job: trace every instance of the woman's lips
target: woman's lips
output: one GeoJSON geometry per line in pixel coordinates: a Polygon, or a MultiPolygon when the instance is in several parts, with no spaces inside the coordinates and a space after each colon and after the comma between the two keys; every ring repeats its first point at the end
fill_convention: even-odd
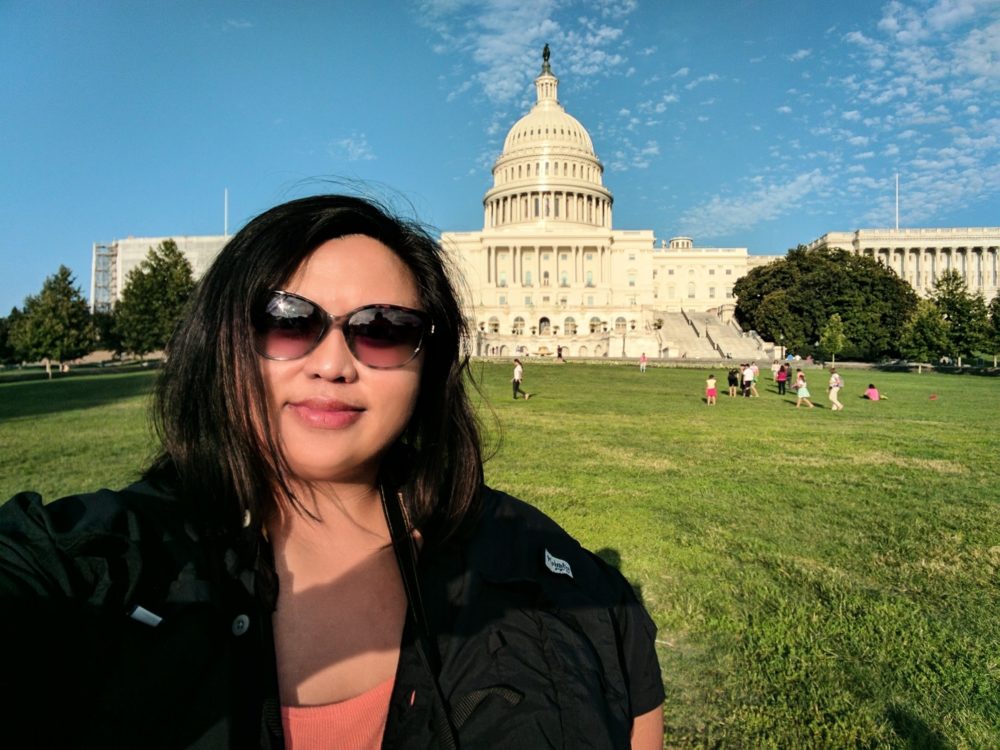
{"type": "Polygon", "coordinates": [[[319,399],[308,399],[299,402],[289,403],[288,406],[299,419],[308,426],[323,429],[340,429],[354,424],[365,411],[360,407],[338,401],[319,399]]]}

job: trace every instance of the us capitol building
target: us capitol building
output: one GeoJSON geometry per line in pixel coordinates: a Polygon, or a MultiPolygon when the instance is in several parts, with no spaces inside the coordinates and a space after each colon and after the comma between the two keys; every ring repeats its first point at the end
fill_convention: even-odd
{"type": "MultiPolygon", "coordinates": [[[[587,131],[558,101],[558,80],[552,71],[546,45],[541,72],[535,80],[537,104],[511,128],[492,170],[493,184],[483,198],[484,215],[482,231],[442,233],[441,241],[461,275],[462,304],[473,332],[475,355],[508,357],[519,355],[595,357],[705,358],[763,359],[778,356],[775,345],[739,328],[734,319],[733,284],[752,268],[772,261],[781,256],[750,256],[745,248],[696,247],[689,236],[657,242],[652,230],[614,230],[612,220],[613,196],[603,182],[603,168],[587,131]]],[[[969,290],[990,300],[997,294],[1000,227],[919,229],[861,229],[854,232],[831,232],[809,244],[809,248],[835,247],[881,259],[925,297],[941,271],[954,268],[965,278],[969,290]]],[[[91,293],[92,309],[110,309],[129,271],[166,238],[131,238],[94,246],[91,293]]],[[[202,275],[229,237],[176,237],[178,248],[191,261],[196,279],[202,275]]]]}
{"type": "Polygon", "coordinates": [[[733,284],[752,267],[772,261],[774,257],[750,257],[745,248],[700,248],[687,236],[657,244],[652,230],[613,229],[613,196],[603,182],[603,167],[587,131],[558,101],[558,80],[550,67],[547,47],[541,72],[535,80],[537,100],[531,111],[512,126],[493,168],[493,186],[484,196],[484,225],[481,232],[445,232],[440,239],[465,278],[464,307],[476,333],[476,353],[482,356],[549,355],[562,354],[577,357],[637,357],[644,352],[650,357],[767,357],[772,346],[740,331],[733,321],[733,284]]]}

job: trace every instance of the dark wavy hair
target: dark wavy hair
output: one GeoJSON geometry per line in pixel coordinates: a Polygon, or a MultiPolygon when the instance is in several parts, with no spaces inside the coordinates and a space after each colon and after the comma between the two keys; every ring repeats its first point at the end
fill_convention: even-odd
{"type": "Polygon", "coordinates": [[[363,234],[382,242],[402,260],[413,274],[422,308],[432,317],[436,329],[426,341],[417,404],[404,433],[383,459],[381,482],[402,492],[410,518],[429,541],[450,536],[475,507],[483,478],[478,425],[465,390],[467,330],[442,246],[418,223],[396,217],[372,200],[340,195],[323,195],[291,201],[271,209],[252,220],[228,242],[199,284],[170,342],[155,396],[154,424],[161,441],[161,452],[145,474],[148,479],[175,482],[182,498],[226,528],[239,528],[249,515],[251,528],[260,528],[283,500],[300,512],[308,512],[290,489],[287,470],[268,417],[267,400],[253,336],[251,312],[273,288],[282,288],[306,257],[328,239],[363,234]]]}

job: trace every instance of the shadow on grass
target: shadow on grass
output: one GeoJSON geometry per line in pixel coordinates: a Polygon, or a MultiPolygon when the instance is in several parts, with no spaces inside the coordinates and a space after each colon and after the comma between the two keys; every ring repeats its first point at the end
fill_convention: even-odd
{"type": "Polygon", "coordinates": [[[943,750],[954,747],[942,736],[933,730],[922,720],[898,705],[889,706],[886,714],[895,734],[904,742],[904,746],[910,750],[943,750]]]}
{"type": "MultiPolygon", "coordinates": [[[[620,553],[615,548],[605,547],[595,551],[595,555],[612,567],[621,572],[621,564],[622,562],[620,553]]],[[[637,581],[631,580],[627,580],[634,591],[639,602],[645,606],[641,584],[637,581]]]]}
{"type": "Polygon", "coordinates": [[[150,372],[108,375],[0,384],[0,422],[7,420],[102,406],[151,393],[155,380],[154,373],[150,372]]]}

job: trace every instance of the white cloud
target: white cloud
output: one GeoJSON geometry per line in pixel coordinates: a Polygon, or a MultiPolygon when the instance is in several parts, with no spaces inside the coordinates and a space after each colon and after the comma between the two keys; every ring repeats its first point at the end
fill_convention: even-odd
{"type": "Polygon", "coordinates": [[[471,59],[476,72],[456,87],[454,94],[459,95],[468,90],[470,80],[495,105],[514,103],[524,96],[541,65],[541,49],[548,42],[552,51],[552,67],[558,73],[574,75],[578,80],[612,72],[625,75],[629,70],[621,42],[623,31],[622,21],[637,8],[637,0],[589,0],[587,5],[597,16],[578,15],[572,22],[561,21],[565,3],[560,0],[424,0],[419,9],[422,22],[442,38],[435,48],[471,59]]]}
{"type": "Polygon", "coordinates": [[[786,105],[784,105],[777,108],[776,111],[783,114],[787,114],[792,112],[792,108],[786,105]]]}
{"type": "Polygon", "coordinates": [[[955,63],[959,73],[981,78],[990,83],[994,87],[1000,83],[1000,21],[996,21],[987,27],[980,29],[973,29],[955,51],[955,63]]]}
{"type": "Polygon", "coordinates": [[[332,142],[328,150],[330,155],[336,159],[350,162],[374,160],[376,157],[368,142],[365,134],[352,133],[351,135],[332,142]]]}
{"type": "Polygon", "coordinates": [[[795,177],[787,182],[775,182],[755,187],[749,192],[743,195],[728,197],[715,196],[703,205],[690,208],[681,215],[679,222],[683,233],[689,235],[710,238],[748,230],[762,222],[776,219],[789,213],[799,206],[805,197],[825,184],[826,179],[820,169],[816,169],[795,177]]]}
{"type": "Polygon", "coordinates": [[[687,77],[690,73],[690,69],[687,67],[683,67],[674,72],[671,77],[674,78],[683,77],[687,77]]]}
{"type": "Polygon", "coordinates": [[[813,52],[809,49],[800,49],[793,53],[787,56],[788,61],[797,62],[803,60],[809,57],[813,52]]]}
{"type": "Polygon", "coordinates": [[[983,10],[996,6],[995,0],[939,0],[927,10],[926,18],[927,24],[933,29],[939,31],[946,30],[963,23],[972,20],[983,10]]]}
{"type": "Polygon", "coordinates": [[[224,30],[241,30],[253,28],[254,24],[250,21],[245,19],[227,19],[224,24],[224,30]]]}
{"type": "Polygon", "coordinates": [[[603,17],[620,18],[625,16],[635,11],[638,6],[638,0],[594,0],[594,3],[603,17]]]}
{"type": "Polygon", "coordinates": [[[611,155],[607,162],[608,170],[615,172],[623,172],[632,169],[647,169],[661,152],[657,140],[649,139],[640,144],[634,143],[628,136],[617,136],[615,140],[617,148],[611,155]]]}
{"type": "Polygon", "coordinates": [[[856,121],[861,119],[861,115],[859,111],[855,110],[851,110],[842,113],[841,117],[846,120],[851,121],[856,121]]]}
{"type": "Polygon", "coordinates": [[[704,76],[701,76],[685,85],[685,90],[692,90],[703,83],[712,82],[719,80],[719,75],[712,73],[704,76]]]}

